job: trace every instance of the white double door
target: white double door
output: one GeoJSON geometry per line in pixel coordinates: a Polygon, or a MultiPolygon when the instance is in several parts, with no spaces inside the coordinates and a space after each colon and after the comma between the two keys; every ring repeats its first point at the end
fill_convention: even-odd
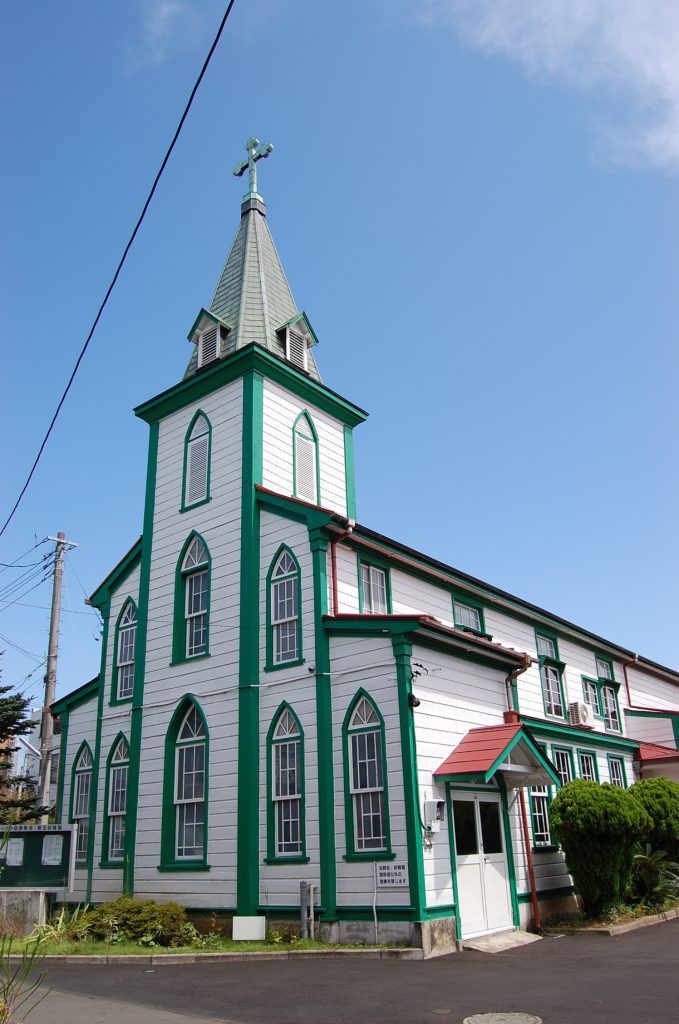
{"type": "Polygon", "coordinates": [[[504,843],[501,798],[499,794],[451,791],[460,926],[462,937],[466,938],[513,927],[513,922],[507,856],[504,843]]]}

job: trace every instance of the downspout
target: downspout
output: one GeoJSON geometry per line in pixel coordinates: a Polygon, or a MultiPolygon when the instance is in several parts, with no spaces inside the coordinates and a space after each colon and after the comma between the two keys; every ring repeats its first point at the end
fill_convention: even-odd
{"type": "Polygon", "coordinates": [[[627,670],[630,667],[638,663],[638,654],[634,654],[632,659],[623,663],[623,670],[628,707],[635,710],[635,705],[632,703],[631,692],[627,670]]]}
{"type": "Polygon", "coordinates": [[[348,519],[347,522],[347,528],[343,533],[330,542],[331,560],[332,588],[332,600],[333,602],[332,611],[333,616],[338,614],[338,591],[337,568],[336,547],[352,534],[355,526],[355,520],[348,519]]]}
{"type": "MultiPolygon", "coordinates": [[[[542,927],[537,892],[532,851],[524,793],[524,787],[519,787],[519,797],[526,861],[529,881],[534,930],[539,933],[542,927]]],[[[526,654],[522,665],[510,673],[505,680],[508,710],[505,714],[505,721],[519,723],[518,702],[516,694],[516,679],[532,665],[532,658],[526,654]]]]}

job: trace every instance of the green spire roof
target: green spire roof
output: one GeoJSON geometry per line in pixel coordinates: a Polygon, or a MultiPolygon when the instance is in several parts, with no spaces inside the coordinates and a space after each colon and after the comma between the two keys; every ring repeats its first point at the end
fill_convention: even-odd
{"type": "MultiPolygon", "coordinates": [[[[244,197],[241,209],[241,222],[208,310],[201,311],[188,338],[195,342],[201,330],[216,323],[220,326],[220,339],[216,358],[224,358],[253,342],[305,372],[316,381],[321,381],[310,346],[317,341],[306,317],[297,307],[266,221],[266,207],[260,195],[251,191],[244,197]],[[300,347],[305,350],[302,363],[300,347]]],[[[198,348],[196,344],[184,378],[194,375],[198,366],[198,348]]]]}

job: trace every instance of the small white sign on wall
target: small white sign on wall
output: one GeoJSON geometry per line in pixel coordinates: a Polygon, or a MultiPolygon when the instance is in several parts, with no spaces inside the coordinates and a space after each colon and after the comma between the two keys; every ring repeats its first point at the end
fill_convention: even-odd
{"type": "Polygon", "coordinates": [[[407,866],[405,862],[395,862],[386,862],[377,864],[377,883],[379,889],[408,888],[408,881],[407,866]]]}
{"type": "Polygon", "coordinates": [[[48,834],[43,838],[41,860],[41,865],[57,866],[61,864],[63,847],[63,835],[52,835],[48,834]]]}
{"type": "Polygon", "coordinates": [[[24,847],[24,838],[9,838],[6,850],[6,863],[8,867],[14,867],[23,865],[24,847]]]}

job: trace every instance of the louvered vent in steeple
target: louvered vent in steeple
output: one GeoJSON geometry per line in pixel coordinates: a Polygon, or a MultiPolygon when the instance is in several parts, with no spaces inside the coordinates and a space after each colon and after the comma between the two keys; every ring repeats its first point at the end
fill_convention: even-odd
{"type": "Polygon", "coordinates": [[[306,341],[302,335],[290,328],[287,330],[287,351],[286,356],[290,362],[304,370],[308,369],[306,360],[307,346],[306,341]]]}
{"type": "Polygon", "coordinates": [[[214,325],[201,332],[198,344],[198,366],[202,367],[213,361],[217,358],[218,354],[219,331],[217,325],[214,325]]]}

